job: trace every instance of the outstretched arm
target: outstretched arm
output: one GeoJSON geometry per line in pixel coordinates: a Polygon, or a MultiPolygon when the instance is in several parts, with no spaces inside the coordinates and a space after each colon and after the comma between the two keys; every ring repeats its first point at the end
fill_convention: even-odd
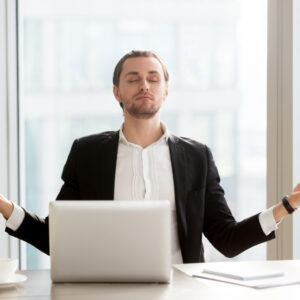
{"type": "MultiPolygon", "coordinates": [[[[29,243],[43,252],[49,255],[49,226],[48,217],[44,218],[41,218],[25,209],[21,209],[24,211],[23,219],[19,225],[14,228],[6,227],[5,231],[11,235],[15,237],[25,241],[29,243]]],[[[77,141],[76,140],[73,144],[71,151],[66,162],[62,176],[64,183],[58,196],[57,195],[57,200],[63,199],[67,200],[68,199],[76,200],[74,199],[80,199],[79,189],[76,180],[75,161],[77,141]]],[[[0,195],[0,212],[6,220],[11,216],[14,210],[14,204],[0,195]]]]}

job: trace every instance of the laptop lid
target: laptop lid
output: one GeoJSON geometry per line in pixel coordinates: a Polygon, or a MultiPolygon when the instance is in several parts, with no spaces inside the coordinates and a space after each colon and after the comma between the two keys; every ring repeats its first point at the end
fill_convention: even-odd
{"type": "Polygon", "coordinates": [[[171,260],[170,204],[168,200],[160,201],[127,201],[56,201],[50,203],[49,212],[49,224],[51,267],[51,277],[54,282],[168,282],[170,278],[171,260]]]}

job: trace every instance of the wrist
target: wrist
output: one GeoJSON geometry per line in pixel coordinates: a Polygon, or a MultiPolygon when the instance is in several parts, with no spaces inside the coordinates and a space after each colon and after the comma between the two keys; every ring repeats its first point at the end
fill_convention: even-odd
{"type": "Polygon", "coordinates": [[[288,199],[287,199],[291,207],[292,207],[295,211],[298,207],[296,203],[296,200],[293,194],[289,194],[291,195],[288,195],[288,199]]]}
{"type": "Polygon", "coordinates": [[[10,217],[13,211],[14,207],[12,202],[8,200],[1,196],[0,197],[0,212],[6,220],[10,217]]]}
{"type": "Polygon", "coordinates": [[[284,206],[282,202],[279,203],[273,207],[273,214],[275,222],[278,223],[287,215],[288,215],[288,213],[284,206]]]}

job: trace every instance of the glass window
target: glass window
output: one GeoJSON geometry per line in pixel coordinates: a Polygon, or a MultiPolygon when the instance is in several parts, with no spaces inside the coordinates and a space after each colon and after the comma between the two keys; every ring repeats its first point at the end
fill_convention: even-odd
{"type": "MultiPolygon", "coordinates": [[[[267,1],[253,0],[216,0],[206,1],[192,0],[128,1],[114,0],[110,1],[78,0],[75,5],[71,0],[20,0],[19,5],[20,117],[22,169],[22,204],[29,210],[42,217],[48,215],[48,204],[56,198],[62,184],[60,176],[73,140],[78,137],[108,130],[118,130],[122,122],[122,112],[112,93],[112,73],[117,62],[125,53],[133,49],[150,49],[156,51],[167,64],[170,74],[170,92],[162,112],[162,118],[174,134],[190,137],[208,145],[214,154],[228,202],[238,220],[263,210],[266,206],[266,53],[267,1]]],[[[23,245],[23,253],[26,257],[28,269],[49,267],[49,258],[29,245],[23,245]]],[[[234,259],[266,259],[266,249],[264,244],[247,251],[234,259]]],[[[205,254],[207,262],[226,259],[205,241],[205,254]]]]}

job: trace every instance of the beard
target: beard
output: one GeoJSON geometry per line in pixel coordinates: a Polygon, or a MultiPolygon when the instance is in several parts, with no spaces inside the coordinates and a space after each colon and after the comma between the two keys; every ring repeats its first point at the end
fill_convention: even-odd
{"type": "Polygon", "coordinates": [[[153,116],[157,114],[161,107],[161,102],[158,103],[154,101],[144,100],[138,100],[136,103],[135,97],[133,97],[133,101],[126,101],[126,99],[122,97],[121,97],[123,105],[123,109],[127,111],[129,114],[135,118],[140,119],[149,119],[153,117],[153,116]],[[128,102],[132,102],[132,104],[128,104],[128,102]]]}
{"type": "Polygon", "coordinates": [[[142,103],[138,105],[134,104],[133,104],[128,107],[124,105],[124,108],[127,110],[130,115],[136,118],[141,119],[148,119],[152,118],[159,110],[161,108],[154,104],[149,105],[148,103],[142,103]]]}

